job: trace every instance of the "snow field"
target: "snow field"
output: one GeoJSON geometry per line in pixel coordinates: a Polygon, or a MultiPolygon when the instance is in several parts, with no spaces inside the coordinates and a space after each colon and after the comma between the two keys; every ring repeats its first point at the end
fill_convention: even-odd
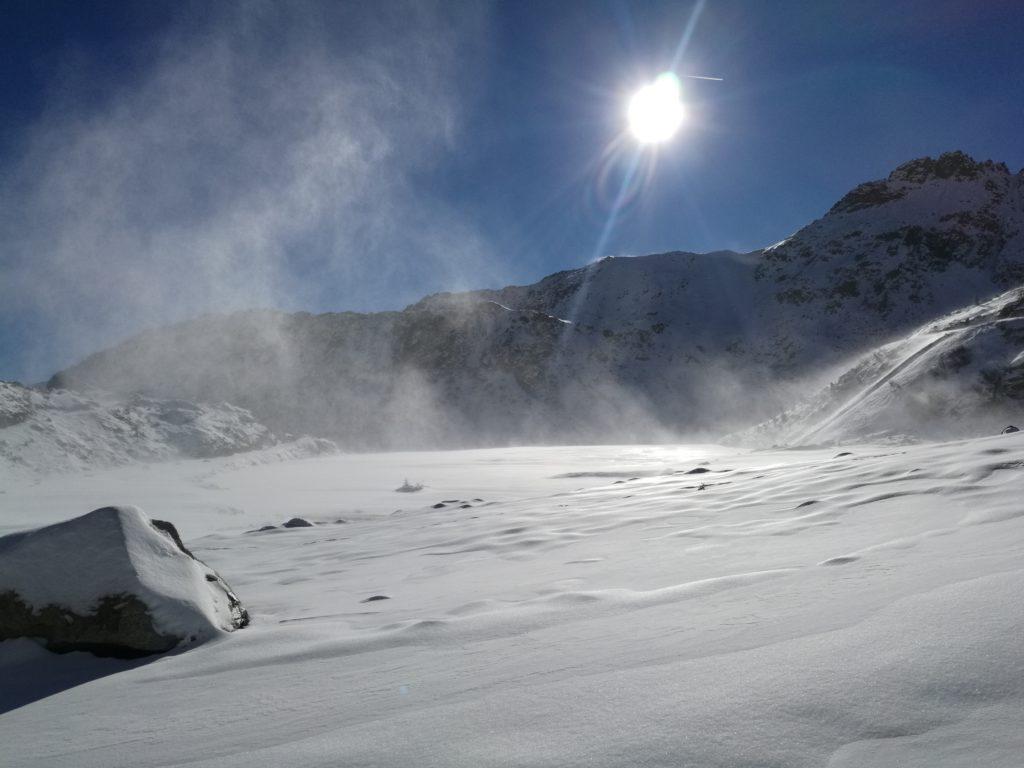
{"type": "MultiPolygon", "coordinates": [[[[950,443],[750,452],[710,446],[536,448],[326,457],[254,466],[226,459],[71,476],[37,486],[13,476],[0,500],[5,523],[15,527],[91,503],[91,493],[136,500],[149,514],[178,524],[190,548],[228,580],[253,614],[253,626],[185,653],[126,668],[0,714],[5,763],[17,766],[398,766],[574,765],[600,766],[1018,766],[1024,750],[1024,600],[1024,509],[1019,503],[1024,467],[1024,438],[1019,434],[950,443]],[[321,523],[311,528],[246,532],[296,515],[321,523]],[[413,495],[393,492],[404,476],[427,487],[413,495]]],[[[34,660],[20,643],[0,644],[0,664],[23,671],[34,660]]]]}

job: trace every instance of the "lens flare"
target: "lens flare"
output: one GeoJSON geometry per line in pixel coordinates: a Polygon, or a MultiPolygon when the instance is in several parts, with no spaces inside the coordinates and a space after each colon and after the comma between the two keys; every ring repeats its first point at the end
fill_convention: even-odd
{"type": "Polygon", "coordinates": [[[643,144],[661,143],[671,138],[678,130],[685,118],[685,110],[681,98],[681,88],[679,78],[671,72],[665,72],[657,77],[653,82],[640,89],[630,100],[627,112],[630,130],[636,139],[643,144]]]}

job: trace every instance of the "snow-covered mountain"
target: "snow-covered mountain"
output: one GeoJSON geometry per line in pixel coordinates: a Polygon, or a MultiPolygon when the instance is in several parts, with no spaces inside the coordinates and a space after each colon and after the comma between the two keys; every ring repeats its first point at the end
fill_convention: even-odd
{"type": "MultiPolygon", "coordinates": [[[[61,471],[114,466],[142,461],[223,456],[278,445],[278,439],[247,410],[227,403],[213,404],[147,398],[142,396],[120,399],[103,392],[82,393],[63,390],[40,391],[9,382],[0,382],[0,462],[34,471],[61,471]]],[[[326,442],[306,441],[291,448],[294,455],[307,455],[332,448],[326,442]]]]}
{"type": "Polygon", "coordinates": [[[884,180],[858,185],[824,216],[778,244],[753,253],[671,253],[632,258],[607,258],[582,268],[553,274],[534,285],[430,296],[400,312],[323,314],[255,312],[205,317],[167,329],[145,333],[56,375],[50,386],[106,389],[119,394],[231,403],[246,407],[273,430],[323,434],[355,447],[440,446],[558,440],[634,440],[753,424],[795,400],[794,384],[953,311],[969,306],[1024,282],[1024,174],[956,152],[905,163],[884,180]]]}
{"type": "Polygon", "coordinates": [[[746,354],[780,368],[835,356],[862,345],[865,334],[878,339],[1024,281],[1024,171],[1013,176],[1003,163],[976,162],[960,151],[901,164],[886,180],[863,183],[841,199],[822,217],[776,245],[745,255],[723,252],[700,255],[675,253],[632,259],[606,259],[586,268],[559,273],[530,286],[429,297],[413,308],[437,307],[454,302],[488,299],[510,307],[536,310],[595,327],[638,332],[655,330],[668,346],[688,346],[697,354],[709,344],[737,354],[746,354]]]}
{"type": "Polygon", "coordinates": [[[845,442],[870,438],[911,436],[944,439],[963,434],[994,433],[1024,416],[1024,288],[1016,288],[978,305],[972,305],[919,328],[905,337],[881,346],[857,358],[822,389],[797,406],[736,437],[743,443],[802,445],[845,442]]]}

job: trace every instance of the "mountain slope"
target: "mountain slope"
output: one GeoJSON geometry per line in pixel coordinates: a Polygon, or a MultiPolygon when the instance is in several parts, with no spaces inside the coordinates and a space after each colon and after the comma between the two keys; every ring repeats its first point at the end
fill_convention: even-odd
{"type": "MultiPolygon", "coordinates": [[[[39,391],[8,382],[0,382],[0,463],[45,472],[111,467],[135,462],[187,458],[208,458],[255,450],[279,444],[277,438],[247,410],[225,403],[215,405],[174,400],[159,400],[137,396],[124,401],[104,393],[83,394],[64,390],[39,391]]],[[[305,455],[333,448],[327,441],[309,441],[291,446],[290,454],[305,455]]]]}
{"type": "Polygon", "coordinates": [[[777,245],[751,253],[672,253],[633,258],[608,258],[579,269],[557,273],[529,286],[430,296],[401,312],[324,314],[253,312],[209,317],[136,337],[56,375],[50,385],[239,404],[277,431],[324,433],[354,447],[452,446],[537,441],[650,440],[684,432],[739,427],[767,417],[794,399],[794,383],[940,316],[1024,282],[1024,176],[990,161],[976,162],[960,152],[904,163],[886,179],[857,186],[822,217],[777,245]]]}
{"type": "Polygon", "coordinates": [[[969,306],[859,357],[828,385],[796,407],[738,436],[741,443],[801,445],[844,442],[860,439],[910,435],[941,439],[964,434],[995,433],[1008,423],[1020,422],[1024,412],[1024,288],[1016,288],[981,304],[969,306]]]}

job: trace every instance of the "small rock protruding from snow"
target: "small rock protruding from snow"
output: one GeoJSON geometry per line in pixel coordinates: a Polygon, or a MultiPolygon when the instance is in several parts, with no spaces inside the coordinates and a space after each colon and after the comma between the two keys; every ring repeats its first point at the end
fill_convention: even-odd
{"type": "Polygon", "coordinates": [[[289,528],[312,527],[314,525],[307,520],[298,517],[294,517],[282,524],[282,527],[289,528]]]}
{"type": "Polygon", "coordinates": [[[80,650],[108,656],[133,657],[168,651],[181,645],[200,642],[249,624],[249,614],[224,580],[185,548],[173,524],[152,520],[136,507],[106,507],[58,524],[0,537],[0,640],[28,637],[41,639],[47,648],[56,652],[80,650]]]}
{"type": "Polygon", "coordinates": [[[1014,433],[1020,431],[1019,428],[1013,425],[1008,425],[1002,430],[1001,434],[1009,434],[1014,433]]]}

